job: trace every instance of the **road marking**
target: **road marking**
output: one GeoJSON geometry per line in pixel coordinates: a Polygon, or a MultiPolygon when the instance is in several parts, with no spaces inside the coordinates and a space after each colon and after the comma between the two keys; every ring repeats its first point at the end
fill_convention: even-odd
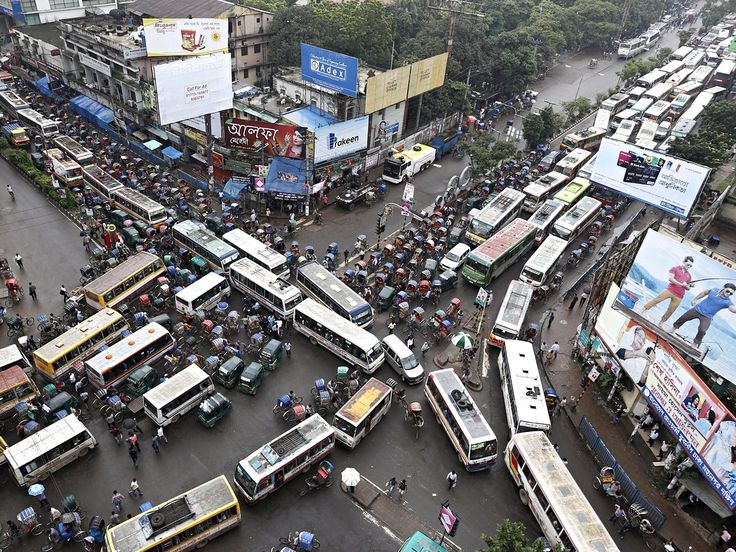
{"type": "Polygon", "coordinates": [[[398,543],[403,545],[403,540],[399,537],[386,525],[382,523],[379,519],[374,516],[367,510],[360,506],[357,502],[353,501],[353,505],[358,508],[362,510],[362,514],[368,521],[384,531],[387,535],[398,543]]]}
{"type": "Polygon", "coordinates": [[[484,379],[489,377],[490,355],[485,354],[485,348],[490,346],[485,342],[484,347],[482,352],[483,356],[482,361],[482,366],[481,375],[484,379]]]}
{"type": "Polygon", "coordinates": [[[566,64],[565,65],[566,68],[570,68],[573,66],[566,64]]]}
{"type": "Polygon", "coordinates": [[[433,163],[432,166],[438,168],[442,168],[442,165],[441,164],[433,163]]]}

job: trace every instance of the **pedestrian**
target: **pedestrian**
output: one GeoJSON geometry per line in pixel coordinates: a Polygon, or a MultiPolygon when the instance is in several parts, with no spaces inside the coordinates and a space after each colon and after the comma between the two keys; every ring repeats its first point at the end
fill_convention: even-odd
{"type": "Polygon", "coordinates": [[[141,452],[140,445],[138,442],[138,438],[137,434],[134,432],[129,435],[129,436],[128,440],[132,446],[134,446],[138,452],[141,452]]]}
{"type": "Polygon", "coordinates": [[[389,335],[394,333],[394,330],[396,326],[396,324],[393,319],[390,319],[388,325],[387,324],[389,335]]]}
{"type": "Polygon", "coordinates": [[[452,489],[456,486],[458,477],[456,472],[453,470],[449,470],[451,471],[447,474],[446,479],[448,483],[448,490],[452,489]]]}
{"type": "Polygon", "coordinates": [[[122,510],[122,505],[124,497],[116,490],[114,490],[112,496],[111,502],[113,507],[116,512],[120,513],[122,510]]]}
{"type": "Polygon", "coordinates": [[[112,429],[114,427],[115,423],[114,415],[115,414],[111,413],[106,417],[106,421],[108,426],[108,430],[112,429]]]}
{"type": "Polygon", "coordinates": [[[345,249],[343,255],[344,253],[344,263],[346,267],[349,261],[350,253],[348,249],[345,249]]]}
{"type": "Polygon", "coordinates": [[[284,344],[284,349],[288,358],[290,358],[291,354],[291,343],[288,341],[287,340],[284,344]]]}
{"type": "Polygon", "coordinates": [[[430,345],[427,340],[422,344],[421,348],[421,351],[423,358],[427,352],[428,352],[431,346],[430,345]]]}
{"type": "Polygon", "coordinates": [[[550,348],[550,350],[553,354],[555,360],[558,356],[558,355],[560,348],[558,341],[555,341],[553,345],[550,348]]]}
{"type": "Polygon", "coordinates": [[[396,478],[392,476],[386,483],[387,495],[390,496],[394,490],[397,484],[396,478]]]}
{"type": "Polygon", "coordinates": [[[400,483],[399,481],[398,487],[399,491],[399,497],[402,499],[407,490],[407,484],[405,479],[402,479],[400,483]]]}
{"type": "Polygon", "coordinates": [[[120,445],[122,441],[122,435],[120,429],[113,425],[113,426],[109,428],[109,432],[113,437],[115,441],[116,445],[120,445]]]}
{"type": "Polygon", "coordinates": [[[29,294],[31,298],[35,301],[37,300],[37,289],[35,285],[31,282],[29,282],[29,294]]]}
{"type": "Polygon", "coordinates": [[[157,455],[160,454],[159,439],[157,433],[154,433],[151,444],[154,451],[157,455]]]}
{"type": "Polygon", "coordinates": [[[138,467],[138,453],[135,447],[131,444],[130,444],[128,449],[128,453],[133,463],[136,468],[138,467]]]}
{"type": "Polygon", "coordinates": [[[542,360],[543,360],[544,355],[547,351],[548,349],[547,345],[545,341],[542,341],[542,343],[540,347],[538,353],[541,361],[542,360]]]}
{"type": "Polygon", "coordinates": [[[586,301],[588,296],[587,297],[587,293],[582,293],[581,297],[580,295],[579,308],[582,308],[586,301]]]}
{"type": "Polygon", "coordinates": [[[567,404],[567,400],[566,396],[563,396],[562,400],[557,404],[553,412],[553,416],[558,414],[565,408],[567,404]]]}
{"type": "Polygon", "coordinates": [[[618,504],[615,504],[615,509],[613,513],[609,518],[609,521],[616,522],[624,516],[625,512],[623,508],[618,504]]]}
{"type": "Polygon", "coordinates": [[[549,330],[555,318],[555,315],[553,311],[551,311],[549,312],[548,321],[548,328],[549,330]]]}
{"type": "Polygon", "coordinates": [[[111,528],[120,523],[120,519],[118,514],[114,509],[111,513],[110,520],[109,518],[108,528],[111,528]]]}
{"type": "Polygon", "coordinates": [[[168,444],[168,440],[166,437],[162,426],[159,426],[157,430],[157,434],[159,439],[159,443],[162,442],[168,444]]]}
{"type": "Polygon", "coordinates": [[[406,345],[408,348],[413,350],[414,346],[413,334],[409,334],[406,339],[406,345]]]}
{"type": "Polygon", "coordinates": [[[625,409],[622,405],[616,412],[613,417],[612,422],[614,425],[619,423],[621,419],[625,412],[625,409]]]}
{"type": "Polygon", "coordinates": [[[130,488],[129,495],[131,497],[141,497],[144,495],[143,494],[138,483],[136,478],[133,478],[130,484],[130,488]]]}
{"type": "Polygon", "coordinates": [[[647,414],[642,423],[641,426],[644,431],[648,431],[652,426],[654,423],[654,419],[651,413],[647,413],[647,414]]]}
{"type": "Polygon", "coordinates": [[[270,220],[271,212],[270,208],[267,207],[265,211],[265,217],[267,222],[271,221],[270,220]]]}
{"type": "Polygon", "coordinates": [[[89,408],[89,393],[85,391],[83,391],[79,393],[79,397],[80,401],[81,402],[83,407],[88,410],[89,408]]]}
{"type": "Polygon", "coordinates": [[[33,335],[32,334],[28,336],[28,338],[27,343],[31,350],[33,350],[37,349],[37,344],[33,335]]]}
{"type": "Polygon", "coordinates": [[[68,293],[64,285],[62,283],[59,293],[63,298],[64,303],[66,303],[68,301],[69,297],[68,293]]]}
{"type": "Polygon", "coordinates": [[[578,301],[578,295],[579,294],[575,293],[573,298],[569,306],[568,310],[572,311],[578,301]]]}
{"type": "Polygon", "coordinates": [[[46,496],[43,492],[41,494],[37,495],[36,499],[37,498],[41,506],[45,507],[46,509],[50,508],[50,505],[46,496]]]}
{"type": "Polygon", "coordinates": [[[628,443],[632,443],[634,439],[639,432],[639,431],[642,427],[642,422],[638,422],[634,427],[628,439],[628,443]]]}
{"type": "Polygon", "coordinates": [[[15,260],[21,270],[25,269],[24,268],[23,264],[23,260],[22,256],[18,253],[16,253],[15,256],[15,260]]]}
{"type": "Polygon", "coordinates": [[[658,456],[659,461],[662,461],[664,457],[665,457],[669,450],[669,444],[667,441],[663,441],[659,451],[658,456]]]}
{"type": "Polygon", "coordinates": [[[84,383],[82,379],[81,379],[76,382],[74,386],[75,392],[79,395],[80,395],[84,387],[84,383]]]}
{"type": "Polygon", "coordinates": [[[61,511],[53,507],[50,507],[49,511],[49,515],[51,520],[53,524],[57,524],[60,520],[62,514],[61,511]]]}
{"type": "Polygon", "coordinates": [[[566,457],[562,457],[562,460],[563,464],[567,465],[568,463],[568,459],[566,457]]]}

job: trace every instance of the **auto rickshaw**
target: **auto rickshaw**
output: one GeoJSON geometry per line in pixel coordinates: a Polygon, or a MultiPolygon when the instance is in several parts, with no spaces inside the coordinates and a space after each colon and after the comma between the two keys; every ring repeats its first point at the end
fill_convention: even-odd
{"type": "Polygon", "coordinates": [[[393,301],[396,295],[396,288],[389,286],[383,286],[379,294],[376,302],[376,306],[379,313],[390,309],[393,303],[393,301]]]}
{"type": "Polygon", "coordinates": [[[72,408],[77,409],[80,405],[78,399],[64,390],[43,404],[42,409],[48,423],[51,423],[56,420],[56,414],[63,410],[69,413],[72,408]]]}
{"type": "Polygon", "coordinates": [[[465,231],[465,229],[459,226],[454,226],[449,232],[447,238],[447,242],[448,248],[454,247],[456,244],[460,243],[463,235],[465,231]]]}
{"type": "Polygon", "coordinates": [[[214,374],[215,381],[226,388],[231,389],[237,384],[245,366],[244,361],[237,356],[233,356],[223,363],[214,374]]]}
{"type": "Polygon", "coordinates": [[[159,381],[159,377],[155,369],[149,365],[144,365],[135,370],[128,376],[125,387],[123,389],[126,396],[136,398],[141,396],[157,385],[159,381]]]}
{"type": "Polygon", "coordinates": [[[193,272],[199,275],[203,275],[208,272],[209,272],[209,268],[208,264],[206,260],[200,256],[194,256],[191,261],[191,265],[193,272]]]}
{"type": "Polygon", "coordinates": [[[423,279],[424,280],[420,280],[418,287],[418,292],[420,296],[425,296],[429,293],[431,292],[431,284],[429,280],[423,279]]]}
{"type": "Polygon", "coordinates": [[[198,413],[198,420],[206,427],[210,428],[214,427],[215,423],[226,415],[231,410],[232,404],[228,398],[218,392],[202,401],[199,406],[198,413]]]}
{"type": "Polygon", "coordinates": [[[238,386],[238,391],[246,394],[255,395],[263,380],[264,369],[261,363],[257,362],[251,362],[241,373],[238,386]]]}
{"type": "Polygon", "coordinates": [[[398,314],[399,320],[405,320],[409,316],[410,312],[410,306],[408,302],[404,301],[395,304],[395,308],[398,314]]]}
{"type": "Polygon", "coordinates": [[[405,291],[409,296],[411,298],[412,298],[416,295],[418,288],[418,284],[416,280],[412,279],[408,280],[406,284],[405,291]]]}
{"type": "Polygon", "coordinates": [[[393,280],[394,284],[400,284],[404,282],[406,280],[407,276],[406,270],[402,268],[397,268],[394,274],[394,278],[393,280]]]}
{"type": "Polygon", "coordinates": [[[384,258],[388,258],[386,259],[392,258],[395,253],[396,249],[396,246],[392,244],[387,244],[385,245],[384,245],[382,253],[384,258]]]}
{"type": "Polygon", "coordinates": [[[429,258],[424,262],[424,268],[421,273],[421,279],[431,280],[434,276],[437,269],[438,264],[435,259],[429,258]]]}
{"type": "Polygon", "coordinates": [[[460,310],[461,306],[461,300],[457,297],[452,299],[446,310],[449,316],[457,316],[460,310]]]}
{"type": "Polygon", "coordinates": [[[375,275],[375,279],[374,280],[376,288],[381,288],[387,284],[388,282],[387,276],[384,272],[380,272],[375,275]]]}
{"type": "Polygon", "coordinates": [[[283,345],[281,341],[276,339],[270,339],[262,348],[259,354],[260,361],[264,369],[271,371],[275,370],[283,354],[283,345]]]}
{"type": "Polygon", "coordinates": [[[441,290],[443,292],[455,288],[458,280],[458,276],[454,271],[450,270],[446,270],[440,274],[439,278],[441,290]]]}

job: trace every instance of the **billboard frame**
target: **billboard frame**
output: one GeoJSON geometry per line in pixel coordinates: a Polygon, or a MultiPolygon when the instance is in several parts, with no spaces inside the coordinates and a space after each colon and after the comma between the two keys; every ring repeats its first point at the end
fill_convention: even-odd
{"type": "Polygon", "coordinates": [[[356,58],[307,44],[301,42],[301,76],[304,81],[353,98],[357,97],[358,75],[358,59],[356,58]]]}

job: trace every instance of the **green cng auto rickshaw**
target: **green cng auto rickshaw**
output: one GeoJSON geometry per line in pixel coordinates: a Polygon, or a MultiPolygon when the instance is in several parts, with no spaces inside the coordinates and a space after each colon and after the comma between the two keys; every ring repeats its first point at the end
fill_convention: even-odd
{"type": "Polygon", "coordinates": [[[127,395],[135,398],[141,396],[149,390],[157,385],[159,381],[159,377],[155,369],[149,365],[145,365],[133,371],[128,377],[126,384],[123,390],[127,395]]]}
{"type": "Polygon", "coordinates": [[[77,398],[71,395],[67,391],[63,391],[51,398],[42,405],[42,410],[48,424],[57,420],[56,414],[63,410],[70,414],[72,408],[77,409],[79,408],[80,404],[77,398]]]}
{"type": "Polygon", "coordinates": [[[220,393],[216,393],[200,403],[198,411],[198,420],[206,427],[210,428],[214,426],[216,422],[226,415],[230,411],[232,404],[230,400],[220,393]]]}
{"type": "Polygon", "coordinates": [[[283,346],[281,341],[275,339],[271,339],[263,346],[259,354],[259,358],[264,368],[271,371],[275,370],[283,354],[283,346]]]}
{"type": "Polygon", "coordinates": [[[240,377],[238,388],[240,392],[247,394],[255,395],[262,382],[264,371],[263,365],[258,362],[251,362],[243,371],[240,377]]]}
{"type": "Polygon", "coordinates": [[[379,293],[376,304],[379,313],[388,310],[392,307],[394,298],[396,294],[396,288],[389,286],[384,286],[379,293]]]}
{"type": "Polygon", "coordinates": [[[236,385],[245,365],[242,359],[236,356],[233,356],[222,364],[217,370],[214,375],[217,382],[229,389],[233,388],[236,385]]]}

